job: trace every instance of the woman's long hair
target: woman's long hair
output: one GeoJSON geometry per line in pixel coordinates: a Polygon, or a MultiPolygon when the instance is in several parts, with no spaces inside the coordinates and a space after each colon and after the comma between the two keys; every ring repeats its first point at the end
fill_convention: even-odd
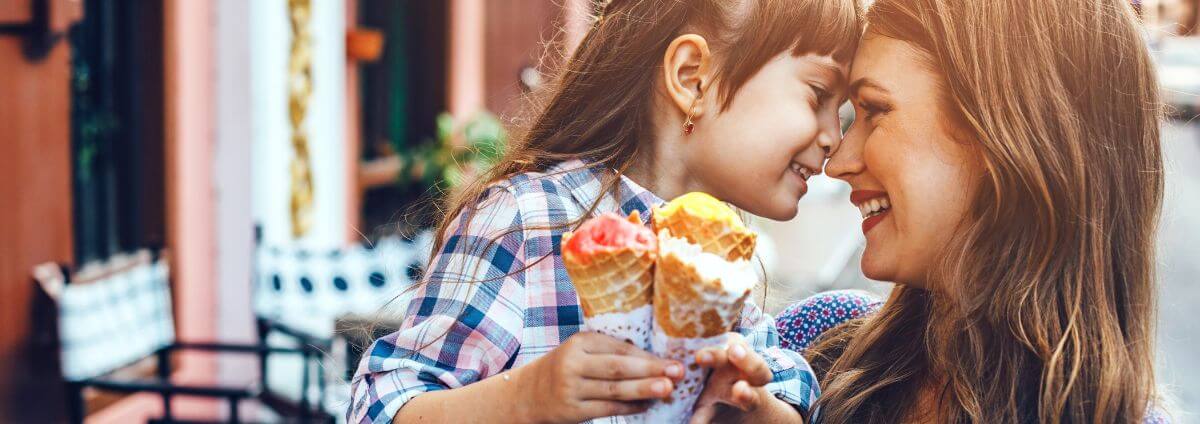
{"type": "Polygon", "coordinates": [[[808,354],[824,369],[819,413],[824,423],[887,423],[935,418],[939,421],[991,423],[1040,422],[1052,423],[1139,422],[1154,397],[1153,357],[1155,239],[1164,185],[1159,134],[1161,110],[1154,67],[1127,0],[876,0],[866,13],[867,33],[906,41],[924,53],[931,68],[942,78],[941,93],[947,120],[955,122],[985,168],[975,198],[951,245],[929,275],[936,289],[928,292],[898,285],[879,314],[819,342],[808,354]]]}

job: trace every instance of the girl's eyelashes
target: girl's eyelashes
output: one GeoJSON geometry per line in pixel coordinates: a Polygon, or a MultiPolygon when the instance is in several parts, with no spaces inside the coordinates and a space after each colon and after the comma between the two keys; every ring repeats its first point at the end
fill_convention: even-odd
{"type": "Polygon", "coordinates": [[[815,84],[809,84],[809,85],[813,92],[816,101],[816,105],[824,105],[832,99],[832,94],[826,89],[819,85],[815,84]]]}

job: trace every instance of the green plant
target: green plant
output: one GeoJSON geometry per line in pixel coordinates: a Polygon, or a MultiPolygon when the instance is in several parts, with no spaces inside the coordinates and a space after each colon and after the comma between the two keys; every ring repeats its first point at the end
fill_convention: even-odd
{"type": "Polygon", "coordinates": [[[447,113],[440,114],[437,119],[437,139],[424,143],[404,154],[404,169],[400,174],[403,183],[415,183],[444,190],[451,190],[467,181],[478,172],[492,165],[502,153],[507,136],[501,123],[493,114],[481,112],[460,123],[447,113]]]}

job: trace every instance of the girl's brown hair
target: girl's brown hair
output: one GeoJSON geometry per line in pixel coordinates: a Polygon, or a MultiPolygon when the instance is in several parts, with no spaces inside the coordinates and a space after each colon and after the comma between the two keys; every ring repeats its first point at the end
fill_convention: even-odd
{"type": "Polygon", "coordinates": [[[823,370],[820,416],[824,422],[889,423],[933,417],[942,422],[1030,423],[1139,422],[1154,398],[1153,351],[1155,237],[1163,189],[1159,129],[1161,112],[1154,69],[1127,0],[1006,0],[1002,2],[943,0],[876,0],[866,13],[867,37],[882,36],[906,41],[922,52],[940,78],[948,117],[962,127],[985,169],[973,206],[940,264],[930,271],[933,292],[897,286],[880,313],[821,340],[808,354],[823,370]]]}
{"type": "MultiPolygon", "coordinates": [[[[765,64],[780,53],[831,55],[839,61],[848,61],[856,48],[861,29],[856,0],[612,0],[602,9],[603,18],[594,25],[541,96],[543,102],[533,108],[537,113],[496,165],[471,184],[449,197],[443,206],[432,253],[441,251],[448,226],[461,214],[469,213],[489,186],[518,174],[546,170],[554,164],[571,159],[583,159],[596,168],[623,171],[629,167],[636,156],[649,154],[654,128],[651,118],[656,79],[665,51],[674,38],[689,32],[704,35],[715,53],[716,79],[705,85],[717,87],[726,108],[739,88],[765,64]]],[[[600,204],[598,199],[579,220],[561,225],[565,228],[576,226],[600,204]]],[[[605,191],[613,190],[619,180],[614,175],[603,184],[605,191]]]]}

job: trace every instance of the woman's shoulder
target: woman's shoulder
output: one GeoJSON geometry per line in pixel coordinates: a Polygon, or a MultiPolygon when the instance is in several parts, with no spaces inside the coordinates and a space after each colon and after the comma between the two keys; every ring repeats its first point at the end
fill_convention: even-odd
{"type": "Polygon", "coordinates": [[[847,322],[876,312],[883,305],[883,300],[877,295],[861,290],[839,290],[819,293],[811,296],[784,309],[777,317],[776,324],[780,334],[782,347],[793,350],[801,351],[807,348],[825,332],[847,322]]]}

